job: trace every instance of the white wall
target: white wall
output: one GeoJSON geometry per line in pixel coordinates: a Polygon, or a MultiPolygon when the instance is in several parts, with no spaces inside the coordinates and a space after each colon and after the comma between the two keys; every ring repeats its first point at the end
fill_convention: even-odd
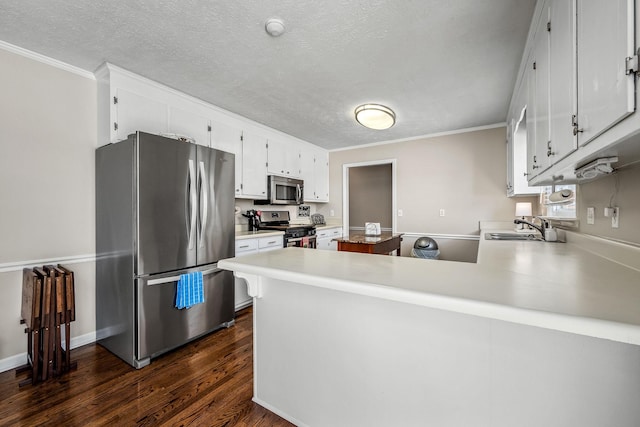
{"type": "Polygon", "coordinates": [[[22,273],[23,267],[61,262],[76,272],[76,321],[71,324],[72,343],[80,344],[95,337],[95,270],[94,151],[96,144],[96,82],[92,79],[0,48],[0,176],[0,293],[0,371],[13,367],[17,363],[23,361],[28,339],[20,322],[22,273]]]}
{"type": "Polygon", "coordinates": [[[640,185],[640,163],[631,167],[620,170],[609,176],[578,186],[578,198],[577,215],[579,219],[579,231],[583,233],[640,244],[640,185]],[[619,228],[615,229],[611,227],[611,218],[604,216],[604,208],[611,205],[620,207],[619,228]],[[595,220],[593,225],[587,223],[587,207],[595,207],[595,220]]]}
{"type": "MultiPolygon", "coordinates": [[[[318,207],[320,212],[329,218],[332,209],[337,216],[342,213],[342,169],[345,164],[396,158],[397,171],[396,196],[398,209],[403,211],[403,217],[397,217],[397,232],[414,234],[414,236],[405,236],[402,255],[408,255],[416,235],[434,235],[463,236],[478,235],[480,220],[513,221],[516,201],[537,201],[537,197],[512,199],[506,197],[506,160],[505,127],[491,129],[465,132],[448,135],[330,152],[330,203],[318,207]],[[445,209],[445,217],[439,215],[440,209],[445,209]]],[[[442,259],[470,262],[475,257],[477,242],[465,240],[453,242],[452,238],[436,238],[441,248],[442,259]]]]}

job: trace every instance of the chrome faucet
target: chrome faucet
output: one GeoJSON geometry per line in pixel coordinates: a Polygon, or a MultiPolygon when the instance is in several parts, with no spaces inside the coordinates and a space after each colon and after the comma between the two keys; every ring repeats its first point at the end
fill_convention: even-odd
{"type": "Polygon", "coordinates": [[[547,221],[543,218],[539,217],[533,217],[539,219],[541,223],[540,227],[532,222],[530,222],[520,219],[516,219],[514,220],[514,224],[526,224],[534,228],[539,231],[541,235],[543,240],[546,240],[545,235],[545,231],[548,226],[548,225],[547,221]]]}

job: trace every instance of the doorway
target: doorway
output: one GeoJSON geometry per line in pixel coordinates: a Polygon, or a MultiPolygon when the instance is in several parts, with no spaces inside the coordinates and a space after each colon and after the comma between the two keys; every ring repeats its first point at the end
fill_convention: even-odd
{"type": "Polygon", "coordinates": [[[364,232],[365,222],[379,222],[383,231],[395,233],[397,228],[396,211],[396,159],[391,159],[348,164],[343,165],[343,234],[364,232]]]}

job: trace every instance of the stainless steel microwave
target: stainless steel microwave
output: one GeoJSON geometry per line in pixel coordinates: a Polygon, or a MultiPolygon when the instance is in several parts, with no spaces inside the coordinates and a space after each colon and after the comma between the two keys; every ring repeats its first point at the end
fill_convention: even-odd
{"type": "Polygon", "coordinates": [[[303,180],[271,175],[268,178],[268,203],[275,205],[299,205],[303,203],[304,197],[304,189],[303,180]]]}

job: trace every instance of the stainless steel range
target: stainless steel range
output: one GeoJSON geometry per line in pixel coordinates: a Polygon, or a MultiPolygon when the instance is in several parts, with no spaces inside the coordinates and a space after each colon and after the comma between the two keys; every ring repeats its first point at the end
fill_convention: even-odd
{"type": "Polygon", "coordinates": [[[283,247],[301,247],[316,248],[316,231],[314,225],[310,224],[290,224],[290,215],[288,211],[259,211],[259,220],[256,225],[258,230],[278,230],[284,232],[283,247]]]}

